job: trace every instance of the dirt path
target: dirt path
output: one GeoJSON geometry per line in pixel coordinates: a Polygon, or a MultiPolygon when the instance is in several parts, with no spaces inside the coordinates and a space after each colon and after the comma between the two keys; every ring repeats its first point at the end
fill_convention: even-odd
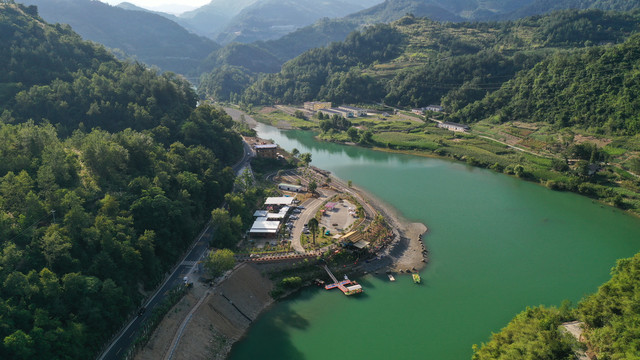
{"type": "Polygon", "coordinates": [[[241,264],[227,280],[212,289],[212,293],[194,314],[191,320],[187,325],[176,349],[173,359],[177,360],[212,359],[225,359],[230,349],[232,344],[243,336],[250,325],[265,308],[271,304],[273,300],[270,295],[273,285],[269,279],[264,277],[256,266],[248,264],[241,264]]]}
{"type": "Polygon", "coordinates": [[[234,341],[242,337],[252,322],[262,310],[273,302],[270,293],[273,287],[271,281],[263,276],[256,266],[249,264],[240,264],[219,284],[212,289],[197,283],[193,290],[171,309],[153,334],[149,342],[136,356],[135,360],[180,359],[225,359],[234,341]]]}

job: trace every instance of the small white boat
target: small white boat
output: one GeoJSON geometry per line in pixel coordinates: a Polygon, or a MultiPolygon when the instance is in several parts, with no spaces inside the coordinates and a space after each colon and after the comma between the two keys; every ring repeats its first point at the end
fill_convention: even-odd
{"type": "Polygon", "coordinates": [[[395,277],[391,274],[390,273],[386,274],[388,275],[390,281],[393,281],[391,282],[395,281],[395,277]]]}

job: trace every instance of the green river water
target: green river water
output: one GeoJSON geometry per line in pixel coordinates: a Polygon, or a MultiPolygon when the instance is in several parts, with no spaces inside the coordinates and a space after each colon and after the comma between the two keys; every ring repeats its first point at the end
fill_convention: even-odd
{"type": "Polygon", "coordinates": [[[415,285],[409,276],[398,275],[395,283],[389,282],[386,276],[367,276],[359,280],[365,291],[361,296],[347,297],[338,292],[314,288],[306,289],[292,298],[279,302],[253,324],[246,337],[234,346],[230,359],[470,359],[472,344],[488,341],[491,333],[499,331],[515,315],[530,305],[559,305],[565,298],[575,302],[595,290],[609,278],[609,271],[617,259],[631,256],[640,250],[640,220],[614,209],[573,194],[550,191],[543,187],[489,171],[443,160],[388,153],[315,141],[312,133],[301,131],[281,131],[261,124],[257,129],[260,137],[273,139],[285,149],[312,153],[312,163],[370,192],[396,209],[407,219],[424,223],[429,227],[425,242],[430,251],[430,263],[421,273],[423,284],[415,285]]]}

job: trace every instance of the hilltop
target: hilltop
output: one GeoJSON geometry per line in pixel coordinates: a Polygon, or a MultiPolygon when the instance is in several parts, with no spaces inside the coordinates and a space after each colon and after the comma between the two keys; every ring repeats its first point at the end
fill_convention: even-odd
{"type": "Polygon", "coordinates": [[[218,44],[209,39],[191,33],[173,21],[152,12],[128,10],[112,6],[99,1],[83,0],[22,0],[25,5],[36,5],[40,16],[50,23],[68,24],[85,39],[97,42],[111,49],[122,57],[130,57],[151,65],[155,65],[162,69],[184,74],[191,72],[208,54],[219,48],[218,44]]]}

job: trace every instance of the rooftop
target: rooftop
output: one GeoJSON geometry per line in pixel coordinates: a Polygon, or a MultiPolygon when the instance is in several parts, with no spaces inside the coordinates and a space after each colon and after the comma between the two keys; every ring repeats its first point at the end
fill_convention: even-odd
{"type": "Polygon", "coordinates": [[[266,144],[264,145],[254,145],[255,149],[274,149],[278,147],[278,145],[274,144],[266,144]]]}
{"type": "Polygon", "coordinates": [[[280,223],[281,222],[275,221],[270,221],[265,217],[258,217],[254,223],[249,233],[266,233],[273,234],[277,233],[280,223]]]}
{"type": "Polygon", "coordinates": [[[292,197],[268,197],[265,201],[265,205],[291,205],[293,201],[296,198],[292,197]]]}

